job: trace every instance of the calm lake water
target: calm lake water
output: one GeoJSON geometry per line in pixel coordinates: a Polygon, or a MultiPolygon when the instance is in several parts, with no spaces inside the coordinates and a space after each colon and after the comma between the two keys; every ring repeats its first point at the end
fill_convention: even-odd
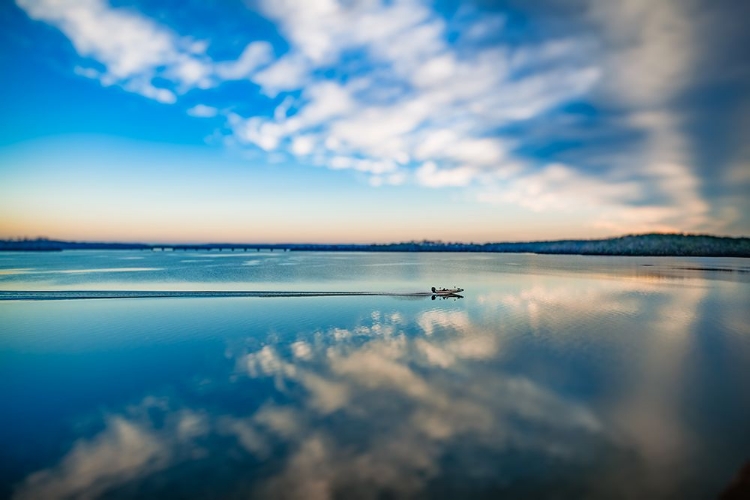
{"type": "Polygon", "coordinates": [[[424,254],[85,251],[44,254],[0,253],[0,290],[184,290],[184,297],[83,300],[0,300],[0,497],[27,498],[498,498],[715,498],[750,457],[750,262],[742,259],[627,258],[498,254],[424,254]],[[385,296],[208,298],[191,296],[189,291],[226,290],[424,292],[434,285],[466,288],[461,299],[385,296]]]}

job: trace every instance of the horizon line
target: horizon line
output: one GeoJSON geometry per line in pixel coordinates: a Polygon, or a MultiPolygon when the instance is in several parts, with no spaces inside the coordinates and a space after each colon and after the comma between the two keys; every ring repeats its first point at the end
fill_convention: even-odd
{"type": "Polygon", "coordinates": [[[277,242],[205,241],[201,242],[193,241],[182,242],[168,241],[159,242],[111,240],[87,240],[61,239],[38,236],[33,238],[27,237],[21,237],[0,239],[0,242],[51,242],[81,244],[136,245],[141,245],[154,247],[167,246],[188,246],[192,245],[201,246],[215,245],[260,246],[302,246],[306,245],[319,246],[384,246],[391,245],[414,244],[451,245],[474,245],[520,243],[545,243],[579,241],[605,241],[631,237],[660,236],[706,237],[728,239],[749,239],[750,235],[734,236],[720,235],[708,233],[678,232],[654,232],[629,233],[613,236],[594,238],[568,238],[528,240],[488,240],[483,242],[469,241],[446,241],[438,239],[407,240],[384,242],[364,242],[360,243],[348,242],[277,242]]]}

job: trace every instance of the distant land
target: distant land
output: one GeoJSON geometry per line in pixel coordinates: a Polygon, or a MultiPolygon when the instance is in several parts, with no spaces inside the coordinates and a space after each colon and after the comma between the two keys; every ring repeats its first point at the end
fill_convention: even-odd
{"type": "Polygon", "coordinates": [[[723,237],[707,235],[650,233],[603,239],[520,242],[476,243],[447,243],[439,241],[420,241],[380,244],[263,244],[241,243],[175,244],[118,243],[98,242],[79,242],[52,240],[44,238],[8,240],[0,240],[0,251],[39,251],[94,250],[202,251],[339,251],[388,252],[471,252],[516,253],[634,256],[696,256],[719,257],[750,257],[750,237],[723,237]]]}

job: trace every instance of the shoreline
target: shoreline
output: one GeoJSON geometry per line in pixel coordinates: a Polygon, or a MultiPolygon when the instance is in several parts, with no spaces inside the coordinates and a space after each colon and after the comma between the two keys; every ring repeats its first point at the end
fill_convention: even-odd
{"type": "Polygon", "coordinates": [[[186,252],[203,251],[234,252],[259,252],[263,251],[278,252],[300,251],[313,252],[391,252],[414,253],[525,253],[530,254],[649,257],[729,257],[750,258],[750,237],[723,237],[707,235],[669,234],[654,233],[593,240],[565,240],[521,242],[457,243],[424,240],[398,243],[366,244],[264,243],[126,243],[104,242],[78,242],[42,239],[28,240],[0,240],[0,251],[19,252],[56,252],[74,250],[134,250],[160,252],[186,252]]]}

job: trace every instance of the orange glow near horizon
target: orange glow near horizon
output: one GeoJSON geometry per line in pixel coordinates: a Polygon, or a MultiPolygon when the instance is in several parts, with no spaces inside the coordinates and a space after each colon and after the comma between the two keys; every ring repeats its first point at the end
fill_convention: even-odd
{"type": "Polygon", "coordinates": [[[567,206],[547,208],[527,207],[514,203],[482,203],[463,188],[426,189],[415,185],[373,187],[346,172],[290,166],[256,165],[210,153],[199,153],[191,148],[94,141],[92,146],[63,138],[32,143],[4,160],[14,168],[4,171],[0,184],[0,238],[46,238],[77,241],[180,243],[235,242],[240,243],[385,243],[428,239],[459,242],[537,241],[541,240],[602,238],[649,231],[678,232],[694,230],[661,223],[665,217],[678,217],[679,213],[651,207],[624,207],[568,202],[567,206]]]}

